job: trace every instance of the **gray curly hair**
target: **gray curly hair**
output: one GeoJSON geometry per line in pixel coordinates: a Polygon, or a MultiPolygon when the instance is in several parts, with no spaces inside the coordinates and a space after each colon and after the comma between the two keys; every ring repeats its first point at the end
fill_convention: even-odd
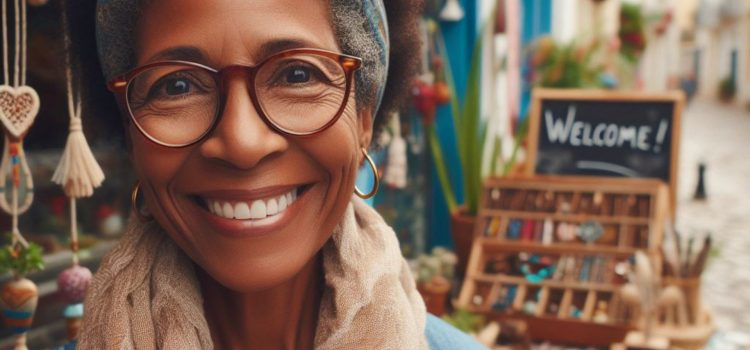
{"type": "MultiPolygon", "coordinates": [[[[362,68],[356,72],[355,94],[358,110],[371,106],[374,118],[380,104],[388,75],[389,42],[387,21],[382,0],[331,0],[331,21],[339,46],[343,52],[363,59],[362,68]]],[[[139,12],[150,0],[97,0],[96,29],[98,52],[104,75],[108,80],[133,68],[135,64],[134,42],[133,36],[139,12]]]]}

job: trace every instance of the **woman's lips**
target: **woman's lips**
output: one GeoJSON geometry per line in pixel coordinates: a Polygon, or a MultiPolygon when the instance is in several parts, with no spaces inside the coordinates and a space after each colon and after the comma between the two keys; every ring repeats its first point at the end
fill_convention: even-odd
{"type": "Polygon", "coordinates": [[[221,191],[211,192],[195,196],[194,206],[209,225],[213,226],[216,232],[231,237],[238,237],[259,236],[277,231],[286,225],[291,219],[300,206],[296,203],[302,200],[309,186],[288,186],[251,192],[235,191],[221,191]]]}

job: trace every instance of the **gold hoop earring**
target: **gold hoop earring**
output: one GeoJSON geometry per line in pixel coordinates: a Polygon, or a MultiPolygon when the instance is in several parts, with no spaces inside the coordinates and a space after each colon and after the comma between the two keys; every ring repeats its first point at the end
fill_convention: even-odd
{"type": "Polygon", "coordinates": [[[373,172],[374,178],[374,184],[372,190],[368,193],[364,193],[358,189],[355,184],[355,194],[359,197],[363,199],[368,199],[373,197],[377,193],[379,186],[380,179],[378,173],[377,168],[374,162],[367,152],[365,148],[361,148],[362,151],[365,158],[369,164],[373,172]]]}
{"type": "Polygon", "coordinates": [[[131,209],[135,214],[141,222],[147,222],[151,219],[151,215],[144,215],[142,211],[138,208],[137,201],[138,193],[140,189],[140,185],[141,185],[140,181],[137,181],[131,193],[131,209]]]}

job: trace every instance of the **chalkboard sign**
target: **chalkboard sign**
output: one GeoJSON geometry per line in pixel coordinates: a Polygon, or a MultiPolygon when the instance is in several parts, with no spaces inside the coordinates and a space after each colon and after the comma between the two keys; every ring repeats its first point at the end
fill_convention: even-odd
{"type": "Polygon", "coordinates": [[[684,97],[681,91],[655,94],[590,90],[570,90],[534,89],[530,118],[527,174],[606,176],[642,178],[659,178],[669,184],[674,209],[676,202],[676,175],[679,151],[680,123],[684,97]]]}

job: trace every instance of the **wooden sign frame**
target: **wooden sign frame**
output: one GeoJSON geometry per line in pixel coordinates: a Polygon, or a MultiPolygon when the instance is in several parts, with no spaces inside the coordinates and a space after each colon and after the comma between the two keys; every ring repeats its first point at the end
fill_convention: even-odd
{"type": "MultiPolygon", "coordinates": [[[[607,102],[636,102],[640,101],[647,102],[669,102],[674,104],[672,119],[671,140],[669,158],[671,162],[669,166],[670,176],[668,184],[670,195],[671,212],[674,218],[677,205],[677,177],[680,149],[681,120],[685,99],[684,92],[677,90],[657,93],[630,91],[589,90],[577,89],[552,89],[538,88],[533,90],[531,109],[530,107],[527,152],[527,158],[525,170],[525,174],[529,176],[536,175],[536,165],[538,152],[542,112],[542,102],[550,100],[596,101],[607,102]]],[[[565,174],[556,174],[563,176],[565,174]]]]}

